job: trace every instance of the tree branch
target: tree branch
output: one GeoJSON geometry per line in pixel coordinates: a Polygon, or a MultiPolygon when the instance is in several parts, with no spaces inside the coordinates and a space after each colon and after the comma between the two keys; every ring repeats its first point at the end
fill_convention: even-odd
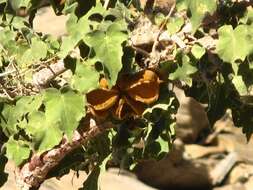
{"type": "Polygon", "coordinates": [[[67,68],[66,68],[63,60],[61,58],[59,61],[54,64],[49,65],[48,67],[41,70],[33,75],[33,84],[38,87],[41,88],[45,87],[50,81],[67,70],[67,68]]]}
{"type": "Polygon", "coordinates": [[[31,159],[25,164],[16,171],[16,181],[17,185],[21,190],[25,190],[38,189],[43,182],[46,178],[49,171],[59,164],[60,161],[68,154],[72,151],[96,136],[102,133],[106,130],[113,127],[112,122],[101,123],[97,123],[93,118],[88,116],[81,124],[80,129],[75,131],[71,142],[69,142],[65,135],[62,141],[58,146],[47,152],[41,155],[33,155],[31,159]]]}

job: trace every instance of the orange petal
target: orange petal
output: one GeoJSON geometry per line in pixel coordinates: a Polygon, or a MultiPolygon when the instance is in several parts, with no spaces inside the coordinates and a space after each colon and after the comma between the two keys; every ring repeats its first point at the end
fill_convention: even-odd
{"type": "Polygon", "coordinates": [[[86,94],[87,100],[88,103],[92,106],[94,110],[106,110],[113,106],[117,100],[118,98],[118,91],[113,89],[109,90],[105,89],[96,89],[86,94]]]}

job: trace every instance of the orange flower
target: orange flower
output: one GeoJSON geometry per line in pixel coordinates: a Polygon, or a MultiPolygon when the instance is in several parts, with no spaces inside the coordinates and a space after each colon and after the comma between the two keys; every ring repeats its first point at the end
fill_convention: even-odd
{"type": "Polygon", "coordinates": [[[150,70],[143,70],[133,75],[127,74],[121,76],[118,80],[116,85],[112,89],[108,89],[107,81],[104,77],[100,81],[100,88],[92,91],[87,94],[87,100],[89,104],[90,108],[92,114],[98,117],[103,118],[107,117],[110,112],[116,119],[121,120],[130,116],[135,115],[141,116],[145,108],[145,104],[147,105],[151,104],[157,100],[159,96],[159,91],[160,81],[156,73],[150,70]]]}

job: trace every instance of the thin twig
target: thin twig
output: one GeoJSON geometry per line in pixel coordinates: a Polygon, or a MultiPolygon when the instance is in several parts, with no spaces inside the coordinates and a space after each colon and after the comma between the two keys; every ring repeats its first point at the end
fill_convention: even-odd
{"type": "Polygon", "coordinates": [[[8,90],[6,89],[4,85],[0,83],[0,87],[1,85],[2,90],[6,96],[9,100],[13,101],[14,99],[10,94],[8,90]]]}
{"type": "Polygon", "coordinates": [[[108,8],[110,0],[105,0],[104,7],[106,10],[108,8]]]}
{"type": "Polygon", "coordinates": [[[0,73],[0,78],[3,77],[5,77],[16,72],[16,70],[10,70],[12,71],[7,71],[3,73],[0,73]]]}
{"type": "Polygon", "coordinates": [[[161,26],[157,35],[154,43],[152,49],[152,54],[155,52],[157,47],[159,43],[159,38],[163,31],[163,30],[167,23],[169,19],[175,8],[175,5],[173,5],[170,10],[170,12],[169,12],[161,26]]]}
{"type": "Polygon", "coordinates": [[[146,51],[145,50],[140,48],[133,45],[132,44],[132,48],[139,53],[140,53],[147,57],[150,57],[150,54],[146,51]]]}

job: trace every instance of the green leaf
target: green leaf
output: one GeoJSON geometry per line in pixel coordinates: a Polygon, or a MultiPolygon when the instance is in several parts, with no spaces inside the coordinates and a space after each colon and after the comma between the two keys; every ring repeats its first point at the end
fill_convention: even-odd
{"type": "Polygon", "coordinates": [[[99,190],[98,180],[99,178],[100,173],[100,169],[101,168],[97,167],[93,169],[91,173],[90,173],[88,177],[83,184],[83,187],[78,189],[81,190],[99,190]]]}
{"type": "Polygon", "coordinates": [[[92,25],[92,23],[89,19],[90,16],[95,14],[99,14],[103,16],[106,10],[103,8],[101,4],[100,4],[95,7],[94,7],[86,14],[78,20],[77,16],[74,13],[70,15],[69,19],[66,24],[67,25],[67,29],[69,36],[63,38],[62,47],[61,45],[61,50],[58,55],[62,58],[66,57],[70,51],[74,49],[75,47],[91,29],[90,30],[90,25],[92,25]]]}
{"type": "Polygon", "coordinates": [[[71,81],[71,85],[73,89],[76,89],[82,93],[86,93],[98,87],[99,85],[99,76],[100,78],[99,72],[97,72],[93,66],[86,63],[77,63],[76,68],[76,70],[73,76],[71,81]]]}
{"type": "Polygon", "coordinates": [[[18,119],[27,114],[28,113],[35,111],[39,109],[42,103],[42,97],[41,95],[38,95],[34,96],[24,96],[19,99],[16,104],[14,112],[15,117],[18,119]]]}
{"type": "Polygon", "coordinates": [[[17,29],[21,29],[26,27],[25,24],[25,22],[27,19],[20,17],[14,17],[11,24],[12,24],[13,27],[17,29]]]}
{"type": "Polygon", "coordinates": [[[9,104],[4,104],[3,109],[3,111],[1,113],[1,126],[5,135],[8,137],[12,135],[17,133],[18,131],[16,126],[17,122],[17,118],[16,117],[14,113],[13,115],[15,108],[15,106],[7,105],[9,104]]]}
{"type": "Polygon", "coordinates": [[[232,82],[234,85],[236,89],[241,96],[247,95],[248,93],[247,87],[244,82],[242,78],[242,76],[236,75],[235,77],[234,75],[232,82]]]}
{"type": "Polygon", "coordinates": [[[29,158],[30,154],[30,150],[26,143],[25,142],[20,140],[14,140],[13,137],[10,137],[7,143],[5,144],[6,148],[6,155],[8,158],[9,159],[14,161],[17,166],[18,166],[24,162],[22,161],[24,161],[29,158]]]}
{"type": "Polygon", "coordinates": [[[233,63],[238,59],[243,61],[248,54],[249,54],[251,46],[248,40],[248,31],[246,26],[242,25],[237,26],[233,31],[233,29],[231,25],[225,25],[218,29],[219,39],[217,45],[216,51],[222,60],[226,62],[233,63]]]}
{"type": "Polygon", "coordinates": [[[213,14],[217,7],[216,2],[216,0],[190,0],[186,0],[186,2],[188,1],[188,7],[192,15],[190,19],[192,24],[192,33],[195,33],[198,28],[202,22],[207,13],[213,14]]]}
{"type": "Polygon", "coordinates": [[[177,11],[179,11],[180,13],[180,11],[188,9],[188,6],[189,0],[176,0],[176,7],[177,11]]]}
{"type": "Polygon", "coordinates": [[[204,50],[206,49],[196,44],[194,44],[191,50],[191,52],[196,59],[200,59],[205,53],[206,51],[204,50]]]}
{"type": "Polygon", "coordinates": [[[110,154],[105,158],[104,159],[100,165],[100,171],[102,172],[106,172],[106,165],[108,161],[112,158],[112,154],[110,154]]]}
{"type": "Polygon", "coordinates": [[[248,9],[246,12],[245,16],[239,19],[239,22],[245,24],[252,24],[253,22],[253,10],[252,9],[248,9]]]}
{"type": "Polygon", "coordinates": [[[96,58],[100,60],[105,68],[109,73],[109,82],[110,86],[114,85],[116,82],[118,74],[122,67],[122,55],[123,57],[122,43],[127,40],[127,35],[122,31],[123,27],[125,30],[125,27],[122,22],[116,22],[109,26],[106,32],[100,31],[95,31],[90,33],[84,37],[84,39],[85,43],[89,45],[90,47],[94,49],[96,56],[96,58]]]}
{"type": "Polygon", "coordinates": [[[63,134],[59,127],[59,123],[55,122],[48,121],[44,113],[39,111],[32,112],[34,113],[29,114],[28,120],[28,124],[26,128],[26,132],[30,134],[32,137],[32,142],[34,149],[40,153],[42,153],[53,148],[55,146],[59,144],[62,139],[63,134]]]}
{"type": "Polygon", "coordinates": [[[192,66],[189,57],[186,55],[182,55],[182,63],[178,64],[178,66],[175,72],[169,74],[169,79],[172,80],[181,80],[185,81],[188,85],[192,85],[191,84],[192,79],[191,81],[190,75],[196,73],[198,69],[196,67],[192,66]]]}
{"type": "Polygon", "coordinates": [[[6,0],[0,0],[0,4],[5,3],[8,1],[6,0]]]}
{"type": "Polygon", "coordinates": [[[174,18],[174,17],[170,19],[167,25],[167,30],[170,35],[172,35],[179,31],[180,31],[180,30],[184,23],[184,19],[182,17],[178,17],[174,18]]]}
{"type": "Polygon", "coordinates": [[[169,151],[169,143],[170,142],[166,141],[159,136],[157,140],[155,141],[157,142],[160,144],[161,150],[160,148],[160,153],[168,153],[169,151]]]}
{"type": "Polygon", "coordinates": [[[72,139],[72,135],[74,131],[78,126],[81,119],[81,118],[85,116],[85,101],[83,96],[71,90],[59,91],[56,89],[47,89],[44,94],[45,108],[45,113],[47,121],[51,123],[59,122],[60,129],[66,134],[69,139],[72,139]]]}
{"type": "Polygon", "coordinates": [[[154,18],[155,24],[159,26],[164,22],[165,18],[164,14],[160,13],[159,13],[157,14],[156,14],[154,18]]]}
{"type": "Polygon", "coordinates": [[[31,0],[13,0],[11,1],[10,2],[10,3],[13,9],[16,10],[22,7],[27,7],[31,4],[31,0]]]}
{"type": "Polygon", "coordinates": [[[17,49],[15,41],[15,32],[5,29],[1,30],[0,31],[0,41],[1,47],[2,45],[4,49],[8,51],[9,54],[16,54],[14,53],[18,50],[17,49]]]}
{"type": "Polygon", "coordinates": [[[59,57],[62,58],[66,57],[69,53],[70,51],[74,50],[75,46],[78,44],[81,39],[80,34],[73,34],[73,35],[65,37],[62,40],[61,49],[59,53],[58,54],[59,57]]]}
{"type": "Polygon", "coordinates": [[[5,168],[6,163],[7,165],[8,159],[2,154],[0,154],[0,187],[2,187],[8,179],[8,174],[4,172],[5,168]]]}
{"type": "Polygon", "coordinates": [[[40,61],[38,60],[46,58],[47,54],[47,50],[48,48],[46,44],[46,43],[41,40],[36,38],[32,38],[31,47],[31,51],[32,57],[34,61],[40,61]]]}

